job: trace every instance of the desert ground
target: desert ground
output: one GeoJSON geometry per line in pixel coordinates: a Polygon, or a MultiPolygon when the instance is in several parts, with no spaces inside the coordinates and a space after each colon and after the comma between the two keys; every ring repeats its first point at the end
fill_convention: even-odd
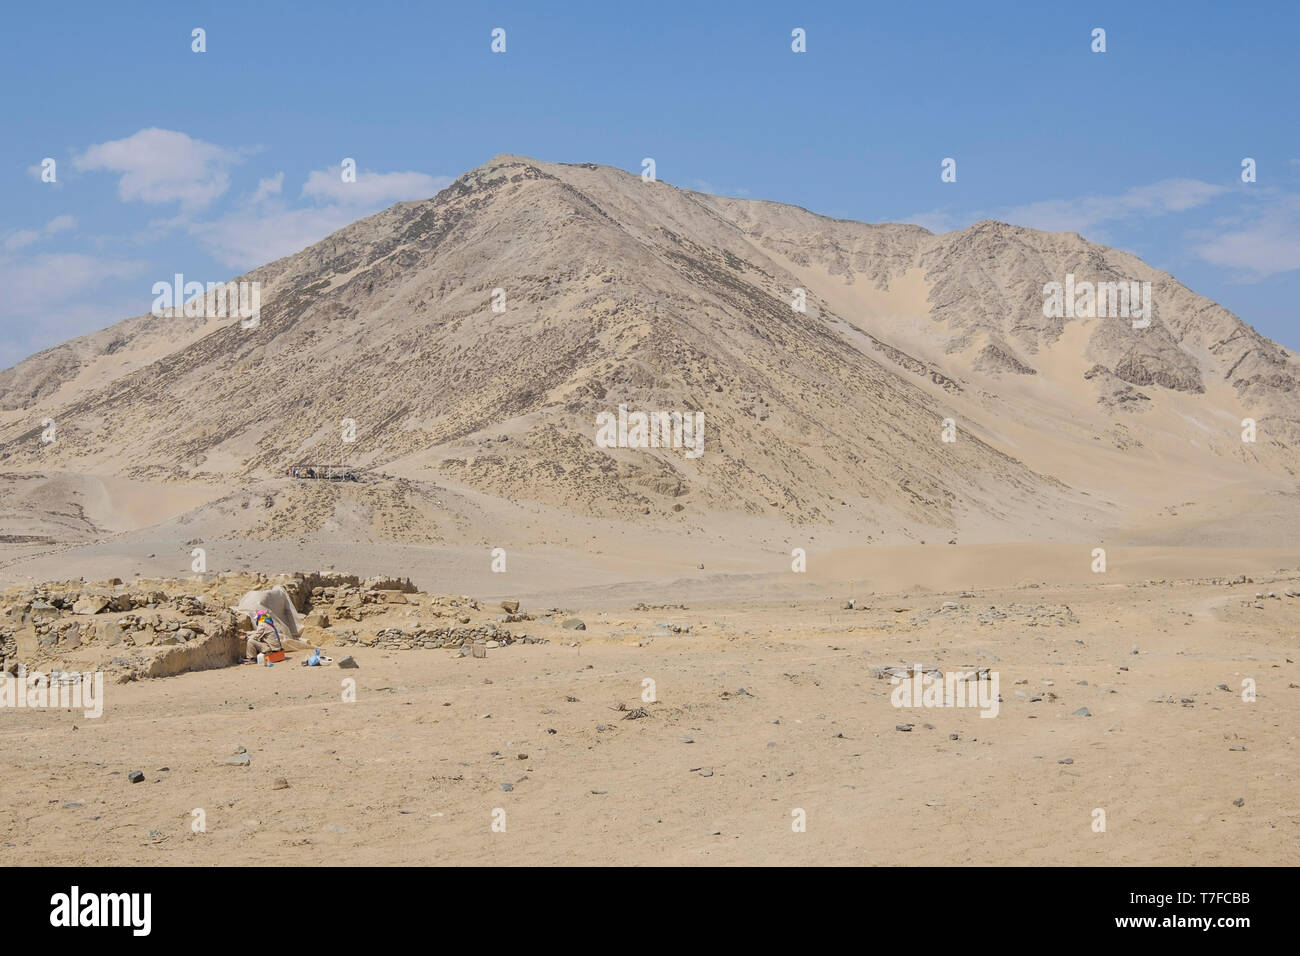
{"type": "Polygon", "coordinates": [[[709,195],[592,163],[552,163],[509,154],[490,159],[426,200],[399,203],[239,278],[261,288],[258,320],[246,324],[207,295],[67,341],[0,372],[0,668],[106,673],[104,713],[0,707],[0,863],[1229,864],[1293,863],[1300,848],[1296,746],[1300,698],[1295,619],[1300,592],[1300,357],[1156,267],[1084,237],[985,220],[953,232],[827,218],[791,205],[709,195]],[[292,586],[312,644],[335,660],[329,666],[234,666],[245,621],[228,610],[246,590],[292,586]],[[704,416],[702,455],[678,442],[603,442],[598,423],[615,411],[704,416]],[[1001,694],[995,718],[971,707],[895,706],[896,677],[915,667],[1001,694]],[[1047,307],[1045,289],[1076,280],[1088,293],[1068,315],[1047,307]],[[293,478],[311,464],[347,467],[356,482],[293,478]],[[1150,289],[1141,322],[1118,297],[1121,287],[1150,289]]]}
{"type": "MultiPolygon", "coordinates": [[[[102,718],[71,710],[0,710],[6,800],[0,802],[0,864],[753,864],[1257,865],[1291,863],[1300,849],[1296,754],[1300,683],[1294,622],[1300,568],[1284,567],[1285,551],[1205,549],[1112,552],[1112,572],[1092,574],[1087,551],[1009,546],[1001,549],[903,548],[870,559],[889,574],[876,583],[862,573],[849,604],[846,553],[818,573],[732,577],[727,587],[704,570],[650,586],[622,584],[519,595],[523,620],[495,625],[545,642],[490,647],[484,657],[462,656],[459,649],[386,649],[343,642],[434,615],[446,605],[427,588],[358,621],[338,620],[304,631],[336,664],[307,669],[301,651],[275,667],[234,666],[106,685],[102,718]],[[970,707],[893,707],[886,666],[914,664],[946,672],[997,671],[1001,703],[993,719],[970,707]],[[1020,581],[1011,587],[979,584],[980,570],[1020,581]],[[340,671],[337,662],[350,653],[359,667],[340,671]],[[355,680],[355,700],[343,700],[347,679],[355,680]],[[247,765],[225,762],[243,748],[247,765]]],[[[226,595],[269,578],[234,574],[184,578],[158,586],[198,593],[219,583],[226,595]]],[[[471,624],[500,621],[499,593],[474,601],[471,624]]],[[[83,668],[106,650],[85,646],[83,668]]]]}

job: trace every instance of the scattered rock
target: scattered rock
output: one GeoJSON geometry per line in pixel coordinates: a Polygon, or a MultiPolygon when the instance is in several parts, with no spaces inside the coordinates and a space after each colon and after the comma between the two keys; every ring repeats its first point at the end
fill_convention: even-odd
{"type": "Polygon", "coordinates": [[[1244,805],[1244,797],[1239,797],[1233,801],[1233,806],[1240,807],[1244,805]]]}
{"type": "Polygon", "coordinates": [[[896,731],[905,732],[912,732],[914,724],[900,724],[895,727],[896,731]]]}
{"type": "Polygon", "coordinates": [[[281,790],[289,788],[289,784],[286,778],[282,777],[275,778],[273,785],[273,790],[281,790]]]}
{"type": "Polygon", "coordinates": [[[577,618],[569,618],[562,622],[562,627],[571,630],[586,630],[586,626],[584,622],[577,618]]]}
{"type": "Polygon", "coordinates": [[[131,771],[128,775],[128,780],[132,783],[136,783],[143,782],[144,778],[143,771],[131,771]]]}
{"type": "Polygon", "coordinates": [[[1072,716],[1091,717],[1092,715],[1087,707],[1081,707],[1073,712],[1072,716]]]}
{"type": "Polygon", "coordinates": [[[345,655],[337,661],[337,667],[343,669],[358,669],[359,665],[351,655],[345,655]]]}
{"type": "Polygon", "coordinates": [[[224,760],[225,765],[234,766],[250,766],[251,760],[247,753],[238,753],[224,760]]]}

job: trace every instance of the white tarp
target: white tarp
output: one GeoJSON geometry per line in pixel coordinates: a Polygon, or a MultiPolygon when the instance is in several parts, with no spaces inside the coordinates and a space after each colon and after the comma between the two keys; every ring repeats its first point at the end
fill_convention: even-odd
{"type": "Polygon", "coordinates": [[[252,620],[260,608],[265,608],[271,615],[282,641],[289,639],[297,640],[301,633],[301,624],[291,599],[282,586],[276,586],[268,590],[247,592],[233,610],[247,612],[252,620]]]}

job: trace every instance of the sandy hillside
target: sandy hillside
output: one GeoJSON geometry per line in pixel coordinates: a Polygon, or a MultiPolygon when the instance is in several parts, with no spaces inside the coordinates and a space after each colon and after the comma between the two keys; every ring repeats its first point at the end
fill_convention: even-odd
{"type": "MultiPolygon", "coordinates": [[[[197,541],[223,570],[257,565],[259,541],[296,542],[302,558],[264,567],[310,566],[346,541],[375,572],[423,547],[429,560],[457,547],[560,548],[579,566],[592,550],[625,555],[627,536],[725,539],[740,553],[794,536],[834,535],[866,545],[1096,540],[1166,527],[1169,508],[1185,523],[1214,523],[1224,498],[1247,496],[1267,513],[1292,514],[1297,432],[1296,356],[1133,256],[1079,238],[990,222],[938,236],[918,227],[833,220],[780,204],[708,196],[604,167],[501,156],[465,174],[433,199],[396,206],[241,278],[262,283],[261,324],[249,330],[236,320],[141,317],[46,351],[0,374],[0,486],[4,491],[0,581],[45,576],[51,558],[92,560],[106,544],[148,562],[147,574],[181,573],[197,541]],[[1044,318],[1043,286],[1070,274],[1089,281],[1151,282],[1151,326],[1135,330],[1125,318],[1044,318]],[[595,417],[618,409],[703,412],[706,453],[597,446],[595,417]],[[362,484],[306,489],[283,477],[293,464],[345,462],[363,471],[362,484]],[[1242,442],[1244,418],[1256,421],[1256,441],[1242,442]],[[343,419],[356,423],[356,441],[343,442],[343,419]]],[[[1284,537],[1272,519],[1250,527],[1235,543],[1284,537]]]]}

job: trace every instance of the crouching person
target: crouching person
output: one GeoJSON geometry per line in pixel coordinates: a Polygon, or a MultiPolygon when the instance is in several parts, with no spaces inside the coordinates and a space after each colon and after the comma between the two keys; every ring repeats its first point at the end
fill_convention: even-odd
{"type": "Polygon", "coordinates": [[[246,658],[250,660],[256,660],[259,655],[282,650],[282,643],[270,614],[264,610],[259,610],[255,618],[255,627],[248,635],[246,643],[246,658]]]}

